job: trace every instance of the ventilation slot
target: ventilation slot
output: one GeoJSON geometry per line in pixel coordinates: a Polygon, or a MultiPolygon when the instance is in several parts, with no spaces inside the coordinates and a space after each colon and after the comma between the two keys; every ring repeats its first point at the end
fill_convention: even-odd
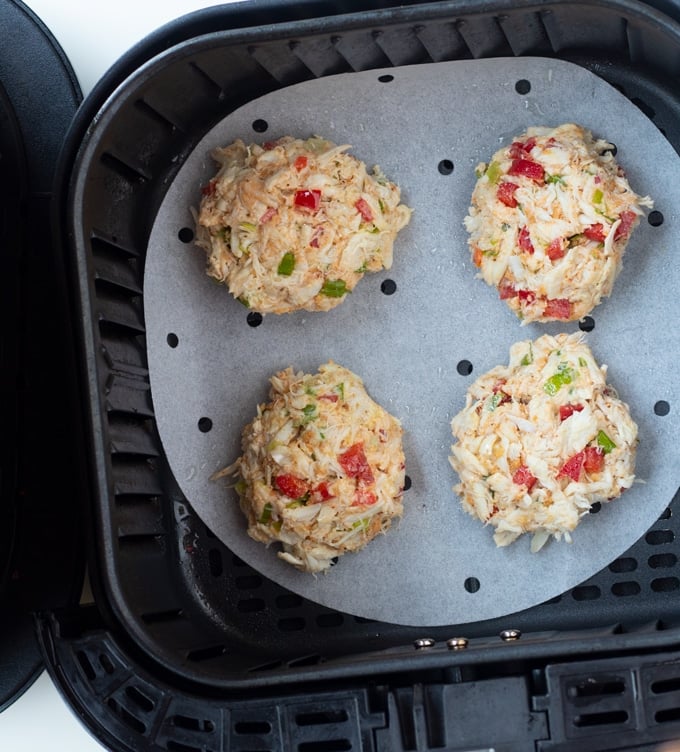
{"type": "Polygon", "coordinates": [[[295,720],[298,726],[307,726],[344,723],[348,720],[348,714],[345,709],[334,711],[323,711],[303,713],[296,715],[295,720]]]}
{"type": "Polygon", "coordinates": [[[138,110],[155,123],[160,125],[171,133],[180,130],[176,123],[172,122],[163,114],[143,99],[139,99],[134,103],[138,110]]]}
{"type": "Polygon", "coordinates": [[[610,711],[605,712],[579,715],[574,718],[574,725],[579,728],[587,728],[596,726],[613,725],[617,725],[625,723],[629,717],[627,712],[622,710],[610,711]]]}
{"type": "Polygon", "coordinates": [[[112,698],[110,698],[107,703],[108,707],[117,715],[120,720],[137,733],[142,734],[146,733],[146,726],[142,721],[137,718],[124,707],[120,705],[117,701],[112,698]]]}
{"type": "Polygon", "coordinates": [[[680,720],[680,708],[675,707],[662,710],[656,712],[654,717],[656,722],[658,723],[675,722],[680,720]]]}
{"type": "Polygon", "coordinates": [[[316,741],[300,743],[298,747],[298,752],[347,752],[348,750],[352,750],[352,743],[347,739],[339,739],[335,740],[316,741]]]}
{"type": "Polygon", "coordinates": [[[178,714],[173,716],[169,719],[171,724],[176,727],[195,732],[208,733],[212,733],[215,729],[215,724],[210,720],[203,720],[178,714]]]}
{"type": "Polygon", "coordinates": [[[241,735],[263,735],[270,734],[272,730],[271,724],[267,721],[239,721],[234,724],[234,733],[241,735]]]}
{"type": "Polygon", "coordinates": [[[590,698],[625,694],[626,688],[626,683],[624,679],[615,677],[604,679],[588,679],[577,684],[572,685],[567,688],[567,694],[569,698],[590,698]]]}
{"type": "Polygon", "coordinates": [[[126,163],[126,162],[110,153],[107,152],[101,155],[101,162],[104,166],[117,174],[127,182],[131,184],[142,184],[151,180],[152,176],[140,167],[134,167],[126,163]]]}
{"type": "Polygon", "coordinates": [[[154,709],[154,702],[144,694],[137,688],[133,686],[129,686],[125,688],[125,693],[128,698],[143,711],[147,713],[150,712],[154,709]]]}
{"type": "Polygon", "coordinates": [[[680,689],[680,677],[674,677],[674,678],[657,681],[652,683],[650,687],[652,694],[664,694],[679,691],[680,689]]]}
{"type": "Polygon", "coordinates": [[[142,620],[147,624],[152,624],[168,622],[176,620],[183,616],[183,611],[180,609],[174,609],[165,611],[148,613],[141,615],[142,620]]]}
{"type": "Polygon", "coordinates": [[[198,747],[191,745],[189,745],[172,740],[168,740],[167,745],[167,750],[174,752],[204,752],[205,748],[198,747]]]}
{"type": "Polygon", "coordinates": [[[670,543],[674,541],[674,534],[672,530],[652,530],[646,534],[645,539],[646,542],[651,545],[661,545],[670,543]]]}
{"type": "Polygon", "coordinates": [[[228,651],[224,645],[215,645],[194,650],[187,653],[187,659],[192,661],[199,662],[212,659],[223,655],[228,651]]]}
{"type": "Polygon", "coordinates": [[[96,677],[96,672],[86,653],[82,651],[78,651],[76,654],[79,663],[83,672],[89,681],[93,681],[96,677]]]}

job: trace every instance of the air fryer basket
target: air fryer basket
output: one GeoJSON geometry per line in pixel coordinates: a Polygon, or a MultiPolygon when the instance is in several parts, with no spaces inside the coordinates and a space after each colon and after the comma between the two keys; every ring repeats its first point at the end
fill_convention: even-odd
{"type": "MultiPolygon", "coordinates": [[[[89,409],[92,568],[98,611],[87,625],[106,627],[153,672],[200,691],[231,690],[363,676],[422,671],[501,660],[518,660],[650,650],[675,644],[680,634],[680,576],[675,538],[680,535],[678,497],[669,500],[665,514],[627,554],[575,589],[525,612],[487,622],[424,630],[368,621],[313,604],[265,579],[229,552],[202,524],[175,484],[164,457],[154,420],[145,352],[143,278],[146,245],[156,211],[180,164],[205,132],[232,110],[260,95],[289,84],[336,73],[437,61],[520,55],[550,56],[580,64],[616,86],[649,117],[680,152],[680,26],[671,18],[635,0],[600,3],[578,2],[515,3],[497,2],[443,2],[368,9],[314,4],[285,8],[255,3],[242,9],[218,8],[186,17],[136,50],[95,90],[77,119],[62,159],[63,186],[58,221],[80,311],[75,318],[81,345],[83,394],[89,409]],[[453,650],[447,639],[466,637],[467,650],[453,650]]],[[[47,627],[68,640],[82,635],[73,614],[61,614],[47,627]]],[[[79,659],[88,679],[95,672],[86,650],[79,659]]]]}

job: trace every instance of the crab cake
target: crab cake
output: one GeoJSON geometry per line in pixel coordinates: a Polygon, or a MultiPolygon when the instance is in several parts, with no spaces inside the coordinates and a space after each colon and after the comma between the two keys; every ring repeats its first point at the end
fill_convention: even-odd
{"type": "Polygon", "coordinates": [[[521,341],[511,346],[508,366],[497,366],[477,379],[468,390],[465,406],[450,423],[455,440],[449,460],[460,481],[454,488],[467,512],[495,529],[494,540],[498,546],[506,546],[524,533],[533,533],[532,550],[537,551],[549,537],[570,539],[570,534],[594,503],[612,501],[633,484],[638,429],[626,406],[606,382],[607,367],[596,362],[581,333],[521,341]]]}
{"type": "Polygon", "coordinates": [[[255,418],[242,431],[242,453],[237,462],[214,476],[236,475],[240,505],[248,521],[248,533],[252,538],[265,544],[280,543],[283,549],[277,555],[298,569],[313,572],[325,571],[339,555],[361,549],[380,533],[386,532],[394,519],[401,517],[405,470],[401,423],[368,396],[360,377],[331,361],[319,368],[317,374],[295,373],[290,367],[271,377],[270,401],[259,406],[255,418]]]}
{"type": "Polygon", "coordinates": [[[478,178],[464,224],[470,235],[468,242],[478,274],[487,284],[497,287],[500,296],[523,322],[581,319],[612,292],[614,282],[621,269],[625,248],[645,208],[654,205],[648,196],[640,197],[632,189],[612,153],[614,147],[578,125],[568,123],[555,128],[532,127],[494,154],[490,162],[477,165],[478,178]]]}
{"type": "Polygon", "coordinates": [[[197,219],[197,244],[207,252],[207,274],[228,286],[231,294],[255,312],[281,314],[297,310],[326,311],[340,304],[366,272],[391,268],[395,236],[410,220],[411,210],[400,202],[400,187],[387,180],[377,165],[369,175],[363,162],[348,154],[349,145],[338,145],[319,137],[302,140],[287,136],[261,146],[237,140],[227,147],[215,149],[212,155],[220,167],[217,175],[204,186],[197,219]]]}

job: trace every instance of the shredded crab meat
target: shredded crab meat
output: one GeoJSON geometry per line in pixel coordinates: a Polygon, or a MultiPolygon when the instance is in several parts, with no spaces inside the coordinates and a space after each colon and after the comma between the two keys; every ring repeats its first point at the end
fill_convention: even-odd
{"type": "Polygon", "coordinates": [[[612,153],[613,146],[579,125],[568,123],[555,128],[532,127],[494,154],[490,162],[477,165],[478,179],[474,189],[468,214],[464,220],[473,261],[485,283],[498,288],[500,296],[523,322],[581,319],[610,294],[621,268],[624,251],[643,214],[643,207],[651,208],[654,204],[649,196],[641,197],[634,192],[612,153]]]}
{"type": "Polygon", "coordinates": [[[412,210],[400,202],[400,188],[386,178],[377,165],[369,175],[365,164],[347,152],[349,145],[338,145],[318,137],[302,140],[287,136],[261,146],[237,141],[212,153],[220,168],[204,188],[196,218],[196,244],[206,252],[206,274],[228,287],[233,296],[250,309],[263,313],[281,314],[297,310],[326,311],[340,304],[367,272],[391,268],[396,234],[409,223],[412,210]]]}
{"type": "Polygon", "coordinates": [[[379,534],[386,532],[394,520],[401,517],[405,470],[401,423],[368,396],[361,378],[330,360],[320,367],[317,374],[296,373],[290,368],[277,373],[271,378],[270,401],[258,406],[256,417],[242,431],[242,455],[234,462],[212,477],[233,477],[241,508],[247,519],[249,536],[265,544],[280,543],[279,557],[300,570],[318,572],[327,570],[339,555],[360,550],[379,534]]]}
{"type": "Polygon", "coordinates": [[[607,368],[597,364],[581,333],[549,336],[518,342],[512,346],[508,365],[496,367],[476,380],[468,391],[464,408],[452,419],[451,428],[455,441],[451,448],[450,463],[460,479],[454,488],[467,512],[493,527],[496,545],[505,547],[526,532],[534,535],[531,550],[538,551],[550,537],[569,540],[569,535],[595,502],[610,502],[633,484],[638,431],[627,406],[606,381],[607,368]]]}

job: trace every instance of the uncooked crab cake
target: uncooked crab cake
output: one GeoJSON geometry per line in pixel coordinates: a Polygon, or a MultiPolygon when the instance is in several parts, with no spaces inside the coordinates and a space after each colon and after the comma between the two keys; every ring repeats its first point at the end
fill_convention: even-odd
{"type": "Polygon", "coordinates": [[[450,461],[460,480],[454,488],[467,512],[495,529],[494,540],[498,546],[506,546],[524,533],[533,533],[532,550],[537,551],[549,537],[570,539],[570,534],[595,502],[610,502],[633,484],[638,431],[627,406],[606,382],[607,366],[597,364],[581,333],[521,341],[511,346],[508,366],[497,366],[477,379],[468,391],[464,408],[452,420],[453,445],[450,461]]]}
{"type": "Polygon", "coordinates": [[[523,322],[581,319],[610,294],[621,267],[625,248],[646,207],[654,205],[648,196],[640,197],[632,189],[612,153],[613,146],[579,125],[568,123],[555,128],[532,127],[494,154],[490,162],[477,165],[478,178],[464,224],[470,235],[468,242],[478,274],[487,284],[497,287],[500,296],[523,322]]]}
{"type": "Polygon", "coordinates": [[[252,538],[265,544],[280,543],[279,557],[301,570],[319,572],[328,569],[336,556],[361,549],[380,533],[386,532],[394,519],[401,517],[405,470],[401,424],[369,396],[360,377],[329,360],[316,374],[295,373],[290,367],[271,377],[270,401],[258,407],[257,416],[242,431],[242,454],[236,462],[217,475],[236,475],[240,506],[248,520],[248,533],[252,538]]]}
{"type": "Polygon", "coordinates": [[[282,314],[297,310],[326,311],[340,304],[366,273],[392,267],[393,245],[398,232],[410,221],[411,210],[400,202],[400,188],[386,178],[377,165],[369,175],[364,163],[348,153],[349,145],[338,145],[317,136],[303,140],[287,136],[261,146],[237,140],[227,147],[215,149],[212,155],[220,166],[218,173],[204,187],[197,219],[197,244],[207,252],[207,274],[228,286],[233,296],[255,312],[282,314]]]}

